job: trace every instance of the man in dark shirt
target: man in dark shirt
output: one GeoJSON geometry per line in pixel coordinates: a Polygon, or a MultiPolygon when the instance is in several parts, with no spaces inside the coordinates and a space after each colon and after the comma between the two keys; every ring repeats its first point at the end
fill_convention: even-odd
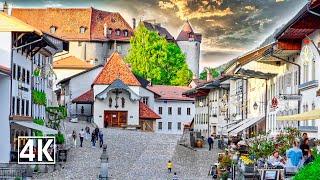
{"type": "Polygon", "coordinates": [[[307,137],[305,140],[304,138],[304,143],[300,145],[300,149],[302,150],[303,156],[307,156],[308,154],[308,150],[309,152],[310,148],[308,144],[309,144],[309,141],[307,137]]]}

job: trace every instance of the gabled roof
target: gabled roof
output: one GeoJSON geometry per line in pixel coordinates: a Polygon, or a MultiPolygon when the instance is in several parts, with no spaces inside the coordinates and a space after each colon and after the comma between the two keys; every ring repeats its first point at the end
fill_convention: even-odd
{"type": "Polygon", "coordinates": [[[83,104],[90,104],[94,102],[94,94],[93,89],[90,89],[90,90],[86,92],[78,97],[72,100],[72,103],[83,104]]]}
{"type": "Polygon", "coordinates": [[[129,25],[119,13],[110,12],[102,11],[97,9],[91,8],[23,8],[12,8],[12,15],[33,26],[47,33],[58,37],[65,40],[75,40],[98,41],[117,40],[128,41],[133,32],[132,28],[129,25]],[[111,35],[105,37],[104,32],[105,26],[108,30],[110,28],[113,30],[111,35]],[[120,36],[117,36],[115,32],[116,29],[122,30],[120,36]],[[51,34],[50,30],[51,27],[56,27],[56,32],[51,34]],[[85,33],[80,33],[80,27],[85,27],[85,33]],[[128,30],[128,36],[124,36],[124,30],[128,30]]]}
{"type": "Polygon", "coordinates": [[[171,100],[188,101],[194,101],[194,99],[192,98],[186,97],[182,95],[184,93],[182,92],[192,89],[186,86],[175,86],[157,85],[153,85],[151,86],[146,87],[151,91],[161,96],[156,98],[158,99],[165,100],[171,100]]]}
{"type": "Polygon", "coordinates": [[[141,86],[140,82],[138,80],[128,67],[121,57],[118,52],[114,52],[110,57],[108,61],[103,68],[94,81],[93,85],[100,85],[98,84],[108,85],[113,83],[116,79],[120,79],[124,84],[134,86],[141,86]]]}
{"type": "Polygon", "coordinates": [[[157,114],[145,104],[141,102],[139,102],[139,118],[142,119],[161,119],[161,117],[157,114]]]}
{"type": "Polygon", "coordinates": [[[6,13],[0,12],[0,32],[33,32],[40,36],[43,35],[41,31],[42,30],[37,29],[14,17],[7,15],[6,13]]]}
{"type": "Polygon", "coordinates": [[[159,35],[165,37],[168,41],[172,41],[176,40],[174,38],[167,29],[163,27],[159,24],[152,23],[145,21],[140,22],[143,23],[143,24],[148,30],[158,32],[159,35]]]}
{"type": "Polygon", "coordinates": [[[56,69],[89,69],[93,67],[93,65],[77,58],[73,56],[69,56],[64,58],[63,58],[59,60],[53,62],[53,68],[56,69]]]}
{"type": "Polygon", "coordinates": [[[95,66],[91,68],[76,74],[61,80],[61,81],[58,82],[58,84],[63,84],[76,77],[91,71],[101,67],[103,67],[103,65],[99,65],[95,66]]]}
{"type": "Polygon", "coordinates": [[[192,28],[188,20],[187,20],[183,26],[177,38],[175,39],[178,41],[187,41],[192,40],[201,42],[202,39],[202,35],[198,33],[195,33],[192,28]]]}

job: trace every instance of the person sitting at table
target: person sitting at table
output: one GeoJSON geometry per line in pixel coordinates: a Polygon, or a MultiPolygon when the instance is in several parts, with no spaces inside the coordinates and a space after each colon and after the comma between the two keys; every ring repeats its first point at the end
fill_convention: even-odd
{"type": "Polygon", "coordinates": [[[307,138],[305,138],[303,142],[304,143],[300,145],[300,150],[301,148],[304,157],[308,155],[308,151],[310,150],[309,143],[309,139],[307,138]]]}
{"type": "Polygon", "coordinates": [[[304,165],[306,165],[312,162],[313,160],[314,162],[314,157],[311,152],[311,150],[308,150],[308,153],[306,157],[305,156],[305,160],[304,165]]]}
{"type": "Polygon", "coordinates": [[[268,162],[269,163],[274,167],[282,167],[282,168],[284,167],[283,158],[280,156],[278,151],[274,151],[272,156],[269,157],[268,162]]]}

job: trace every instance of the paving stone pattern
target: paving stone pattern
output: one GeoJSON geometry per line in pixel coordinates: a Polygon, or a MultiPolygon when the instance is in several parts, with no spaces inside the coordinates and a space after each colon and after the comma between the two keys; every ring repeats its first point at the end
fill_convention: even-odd
{"type": "MultiPolygon", "coordinates": [[[[179,135],[158,134],[149,132],[143,132],[109,128],[103,129],[104,139],[108,147],[109,163],[109,179],[126,180],[142,180],[165,179],[172,179],[172,174],[167,173],[166,164],[168,160],[173,160],[174,166],[173,171],[177,172],[180,179],[206,179],[210,164],[216,161],[216,152],[212,151],[210,152],[206,149],[195,151],[186,148],[177,144],[180,137],[179,135]]],[[[52,179],[56,180],[65,179],[82,179],[86,180],[93,179],[97,179],[100,169],[100,158],[102,151],[100,147],[92,148],[89,140],[84,140],[84,147],[71,148],[68,155],[68,161],[62,165],[64,166],[56,171],[35,176],[34,179],[52,179]]],[[[67,134],[71,134],[74,129],[78,133],[81,128],[85,128],[88,124],[83,121],[78,123],[65,123],[66,130],[67,134]]],[[[90,125],[91,130],[94,128],[90,125]]],[[[77,143],[79,144],[79,138],[77,143]]]]}

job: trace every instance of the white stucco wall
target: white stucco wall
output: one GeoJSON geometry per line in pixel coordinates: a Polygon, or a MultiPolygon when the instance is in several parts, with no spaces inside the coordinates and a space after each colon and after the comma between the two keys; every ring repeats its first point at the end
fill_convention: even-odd
{"type": "Polygon", "coordinates": [[[55,79],[53,85],[54,83],[53,88],[55,91],[57,88],[56,86],[59,81],[61,81],[61,80],[71,76],[79,73],[83,71],[85,71],[85,69],[54,69],[55,74],[57,75],[57,79],[55,79]]]}
{"type": "Polygon", "coordinates": [[[0,124],[1,129],[0,132],[0,145],[1,149],[0,154],[0,163],[8,163],[10,158],[10,127],[9,123],[10,107],[10,77],[8,76],[0,75],[0,93],[1,91],[0,97],[1,101],[0,116],[1,117],[0,124]]]}
{"type": "Polygon", "coordinates": [[[161,116],[161,119],[158,119],[156,125],[155,132],[159,133],[176,134],[182,134],[183,132],[184,124],[189,123],[191,122],[194,116],[195,111],[195,107],[193,101],[180,101],[174,100],[176,101],[160,100],[156,100],[154,104],[154,112],[161,116]],[[168,113],[168,107],[172,107],[172,113],[170,116],[168,113]],[[172,122],[172,128],[170,131],[168,128],[168,122],[172,122]],[[158,126],[159,122],[162,122],[162,130],[159,130],[158,126]],[[178,122],[182,123],[181,124],[181,128],[182,129],[178,130],[178,122]],[[181,115],[178,115],[178,110],[179,106],[181,109],[181,115]],[[162,114],[159,114],[159,107],[162,107],[162,114]],[[190,115],[187,115],[187,108],[190,108],[190,115]]]}
{"type": "Polygon", "coordinates": [[[1,65],[5,67],[10,68],[11,66],[11,32],[0,32],[0,41],[1,39],[0,48],[0,60],[1,58],[0,65],[1,65]]]}
{"type": "Polygon", "coordinates": [[[190,70],[192,71],[194,76],[199,77],[199,68],[200,50],[200,42],[194,41],[177,41],[178,46],[179,46],[182,51],[186,56],[186,61],[188,65],[190,70]]]}

